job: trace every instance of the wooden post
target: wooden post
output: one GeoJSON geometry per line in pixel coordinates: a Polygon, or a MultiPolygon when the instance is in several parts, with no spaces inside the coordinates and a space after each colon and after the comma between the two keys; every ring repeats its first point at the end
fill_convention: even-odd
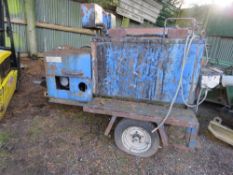
{"type": "Polygon", "coordinates": [[[26,13],[27,27],[27,36],[28,40],[29,52],[30,57],[34,59],[37,58],[37,48],[36,31],[36,26],[35,9],[35,0],[25,0],[25,9],[26,13]]]}
{"type": "Polygon", "coordinates": [[[4,25],[4,15],[3,6],[3,2],[4,1],[0,0],[0,46],[3,46],[4,48],[5,44],[5,40],[4,25]]]}
{"type": "MultiPolygon", "coordinates": [[[[92,36],[96,34],[96,31],[95,30],[79,28],[77,27],[64,26],[62,25],[52,24],[44,22],[36,22],[36,26],[37,28],[41,28],[55,30],[59,31],[75,33],[87,35],[91,35],[92,36]]],[[[13,18],[12,20],[11,18],[11,23],[14,24],[23,25],[27,25],[27,22],[26,21],[21,19],[13,18]]],[[[5,17],[5,22],[7,22],[7,20],[5,17]]]]}

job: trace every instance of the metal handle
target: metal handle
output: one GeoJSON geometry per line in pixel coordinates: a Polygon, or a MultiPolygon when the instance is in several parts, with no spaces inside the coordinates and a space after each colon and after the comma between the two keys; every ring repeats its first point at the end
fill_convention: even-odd
{"type": "Polygon", "coordinates": [[[67,76],[83,77],[81,76],[83,76],[83,72],[79,71],[81,72],[73,72],[64,70],[62,73],[67,76]]]}
{"type": "Polygon", "coordinates": [[[165,38],[165,34],[167,27],[167,23],[168,21],[177,20],[185,20],[193,22],[192,23],[192,32],[194,32],[197,22],[195,18],[166,18],[164,23],[163,38],[165,38]]]}
{"type": "Polygon", "coordinates": [[[222,123],[222,119],[219,117],[215,117],[213,120],[213,121],[218,123],[221,124],[222,123]]]}

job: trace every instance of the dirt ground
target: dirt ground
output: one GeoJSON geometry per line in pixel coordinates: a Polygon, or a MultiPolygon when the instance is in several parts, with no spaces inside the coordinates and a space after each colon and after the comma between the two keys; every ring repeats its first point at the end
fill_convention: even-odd
{"type": "MultiPolygon", "coordinates": [[[[195,151],[188,152],[172,147],[164,148],[160,149],[157,154],[150,158],[139,158],[128,155],[118,150],[114,143],[113,137],[105,137],[103,134],[109,118],[82,112],[82,108],[48,103],[47,99],[43,95],[45,89],[34,82],[43,76],[43,66],[42,61],[30,61],[26,59],[22,62],[25,66],[22,73],[20,90],[15,94],[5,117],[0,123],[0,175],[82,175],[103,175],[107,174],[126,175],[220,175],[233,175],[233,148],[230,146],[214,138],[207,129],[208,122],[214,117],[218,115],[220,107],[209,104],[205,104],[201,106],[198,117],[201,124],[200,131],[200,136],[201,148],[195,151]]],[[[228,116],[228,119],[233,118],[233,116],[228,116]]]]}

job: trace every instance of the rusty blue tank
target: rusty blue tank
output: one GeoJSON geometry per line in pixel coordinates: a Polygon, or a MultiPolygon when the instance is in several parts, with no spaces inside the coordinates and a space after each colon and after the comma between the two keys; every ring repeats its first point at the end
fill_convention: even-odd
{"type": "MultiPolygon", "coordinates": [[[[99,96],[122,98],[139,101],[160,102],[171,102],[177,88],[179,80],[181,76],[181,71],[186,39],[190,31],[183,29],[169,29],[164,32],[162,28],[155,28],[151,29],[111,29],[109,32],[109,36],[93,38],[92,43],[93,74],[94,84],[94,93],[99,96]]],[[[196,91],[198,83],[205,40],[202,37],[198,36],[192,42],[185,66],[183,76],[182,87],[184,99],[181,98],[181,88],[175,103],[184,104],[185,101],[192,104],[196,97],[196,91]]]]}

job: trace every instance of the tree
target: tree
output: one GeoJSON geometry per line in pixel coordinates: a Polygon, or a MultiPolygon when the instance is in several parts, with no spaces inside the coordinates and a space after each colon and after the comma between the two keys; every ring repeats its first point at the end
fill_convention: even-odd
{"type": "MultiPolygon", "coordinates": [[[[159,26],[163,27],[164,26],[164,22],[166,18],[175,17],[177,17],[179,14],[180,9],[183,2],[183,0],[160,0],[160,2],[163,6],[163,7],[157,20],[156,25],[159,26]]],[[[173,22],[172,24],[174,24],[173,22]]]]}

